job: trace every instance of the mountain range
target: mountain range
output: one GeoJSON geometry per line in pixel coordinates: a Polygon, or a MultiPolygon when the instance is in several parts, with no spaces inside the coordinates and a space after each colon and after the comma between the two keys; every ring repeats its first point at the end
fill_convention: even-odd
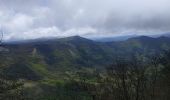
{"type": "MultiPolygon", "coordinates": [[[[120,41],[124,41],[129,39],[132,38],[144,36],[144,35],[130,34],[129,35],[125,35],[113,36],[99,37],[98,36],[96,37],[89,37],[89,39],[100,42],[107,42],[120,41]]],[[[152,34],[148,35],[150,34],[146,35],[149,37],[156,38],[163,36],[166,37],[170,37],[170,33],[168,32],[160,34],[152,34]]]]}
{"type": "Polygon", "coordinates": [[[1,71],[5,73],[9,76],[15,79],[17,78],[21,78],[29,80],[37,80],[47,78],[61,78],[60,75],[64,75],[69,72],[78,72],[76,71],[91,69],[89,68],[101,69],[113,63],[116,58],[121,56],[123,57],[130,58],[130,56],[138,54],[139,55],[143,55],[148,56],[161,54],[164,51],[170,49],[170,38],[165,36],[155,38],[144,36],[136,37],[127,39],[123,41],[101,42],[90,40],[82,37],[76,36],[64,38],[56,39],[40,39],[32,41],[21,42],[9,43],[5,43],[1,46],[0,51],[0,57],[1,71]]]}

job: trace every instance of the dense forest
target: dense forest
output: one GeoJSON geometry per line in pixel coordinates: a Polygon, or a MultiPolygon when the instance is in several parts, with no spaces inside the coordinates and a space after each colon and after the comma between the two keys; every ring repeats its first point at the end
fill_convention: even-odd
{"type": "Polygon", "coordinates": [[[153,38],[142,36],[143,37],[132,38],[125,41],[113,42],[107,42],[105,43],[92,41],[87,39],[75,36],[77,37],[72,37],[54,40],[47,40],[43,41],[39,40],[31,42],[17,43],[9,43],[1,45],[0,50],[0,100],[170,100],[169,92],[170,94],[170,53],[170,39],[166,37],[153,38]]]}

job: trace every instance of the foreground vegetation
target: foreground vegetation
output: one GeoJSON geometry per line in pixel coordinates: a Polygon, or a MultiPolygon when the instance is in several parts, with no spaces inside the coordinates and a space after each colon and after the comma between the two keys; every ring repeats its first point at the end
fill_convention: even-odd
{"type": "Polygon", "coordinates": [[[170,94],[170,87],[169,89],[170,84],[169,77],[170,70],[169,64],[170,66],[170,52],[168,52],[163,55],[148,58],[141,56],[134,56],[128,59],[124,57],[119,57],[114,61],[112,65],[106,67],[105,71],[99,71],[95,69],[91,69],[87,68],[83,70],[73,73],[69,72],[65,73],[65,79],[59,79],[52,77],[34,81],[22,80],[9,80],[8,77],[1,75],[0,81],[0,99],[5,100],[170,100],[169,92],[170,94]]]}

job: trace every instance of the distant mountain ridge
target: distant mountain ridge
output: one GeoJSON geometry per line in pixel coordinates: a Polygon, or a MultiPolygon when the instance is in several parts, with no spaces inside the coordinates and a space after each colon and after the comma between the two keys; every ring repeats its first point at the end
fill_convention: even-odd
{"type": "MultiPolygon", "coordinates": [[[[31,42],[24,42],[9,43],[3,44],[3,48],[5,48],[7,52],[0,52],[0,57],[1,55],[0,62],[4,64],[3,71],[9,75],[14,76],[18,73],[21,73],[17,75],[22,75],[22,79],[23,78],[30,80],[40,79],[45,77],[52,78],[60,78],[60,74],[62,74],[68,71],[72,71],[75,72],[78,70],[82,70],[85,68],[95,68],[99,69],[107,66],[113,63],[116,57],[121,56],[126,57],[129,59],[131,56],[136,54],[141,55],[148,56],[156,54],[160,54],[165,50],[166,50],[170,49],[170,38],[168,37],[161,37],[155,38],[144,36],[130,38],[124,41],[104,42],[100,42],[91,40],[78,36],[72,36],[74,37],[70,37],[57,39],[35,40],[31,42]],[[34,73],[31,75],[24,75],[24,73],[29,73],[34,73]],[[19,71],[25,70],[23,74],[23,72],[19,71]]],[[[15,77],[13,78],[18,78],[19,76],[15,77]]]]}
{"type": "Polygon", "coordinates": [[[127,40],[131,38],[142,37],[143,36],[156,38],[164,36],[162,37],[170,37],[170,33],[165,33],[161,34],[149,35],[139,35],[135,34],[137,35],[134,34],[130,35],[116,36],[102,37],[89,38],[95,41],[102,42],[108,42],[119,41],[123,41],[127,40]]]}
{"type": "Polygon", "coordinates": [[[63,37],[57,38],[57,37],[41,38],[35,39],[21,40],[17,40],[11,41],[13,40],[8,41],[4,41],[5,44],[17,44],[22,43],[37,42],[41,42],[50,41],[55,40],[53,41],[58,40],[62,40],[71,39],[82,38],[98,42],[114,42],[121,41],[125,41],[132,38],[136,38],[144,36],[149,37],[155,38],[164,37],[170,37],[170,33],[162,33],[164,34],[151,35],[145,36],[147,35],[131,35],[117,36],[101,37],[85,37],[77,36],[63,37]]]}

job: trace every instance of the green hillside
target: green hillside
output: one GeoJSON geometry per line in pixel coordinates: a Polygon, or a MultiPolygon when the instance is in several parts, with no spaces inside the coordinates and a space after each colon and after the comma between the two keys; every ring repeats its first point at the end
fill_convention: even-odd
{"type": "MultiPolygon", "coordinates": [[[[77,81],[82,80],[86,80],[90,84],[94,83],[98,80],[96,76],[98,72],[105,74],[106,69],[105,68],[115,62],[118,57],[122,57],[130,59],[132,55],[136,55],[148,57],[155,55],[161,55],[164,51],[169,50],[170,46],[170,39],[166,37],[153,38],[142,36],[143,37],[132,38],[125,41],[117,42],[104,42],[106,43],[92,41],[81,37],[75,36],[76,37],[71,37],[59,39],[46,40],[40,41],[36,41],[20,43],[9,43],[5,44],[1,47],[0,58],[0,71],[6,75],[9,79],[14,80],[18,80],[20,79],[24,80],[26,94],[32,95],[39,95],[37,99],[42,96],[50,95],[53,96],[57,94],[59,99],[64,98],[67,100],[75,95],[80,95],[79,99],[84,100],[90,100],[89,95],[83,91],[81,92],[79,88],[78,91],[73,91],[69,89],[67,90],[63,90],[63,87],[67,87],[70,88],[70,80],[75,80],[77,81]],[[71,91],[71,95],[67,97],[63,97],[63,95],[69,94],[71,91]],[[36,88],[36,93],[34,94],[35,91],[32,89],[36,88]],[[55,90],[49,88],[54,88],[55,85],[55,90]],[[47,94],[44,94],[46,90],[47,94]]],[[[47,99],[42,100],[57,100],[55,99],[45,98],[47,99]]],[[[69,100],[75,100],[74,98],[69,100]]]]}

